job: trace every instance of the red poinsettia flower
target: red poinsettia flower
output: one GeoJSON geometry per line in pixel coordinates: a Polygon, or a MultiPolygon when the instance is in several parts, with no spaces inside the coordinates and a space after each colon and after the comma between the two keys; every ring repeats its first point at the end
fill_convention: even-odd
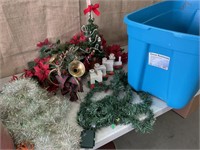
{"type": "Polygon", "coordinates": [[[10,81],[11,82],[19,79],[16,75],[13,75],[10,81]]]}
{"type": "Polygon", "coordinates": [[[38,62],[42,59],[38,58],[35,58],[34,61],[36,63],[40,63],[38,62]]]}
{"type": "Polygon", "coordinates": [[[86,38],[83,32],[81,32],[80,36],[79,40],[80,38],[80,42],[85,42],[86,40],[86,38]]]}
{"type": "Polygon", "coordinates": [[[35,72],[34,75],[38,77],[40,81],[43,81],[48,78],[49,72],[50,72],[49,67],[49,65],[48,64],[44,64],[40,62],[39,63],[38,65],[34,67],[35,72]]]}
{"type": "Polygon", "coordinates": [[[121,55],[121,59],[122,63],[127,63],[128,59],[128,53],[124,53],[121,55]]]}
{"type": "Polygon", "coordinates": [[[34,75],[32,71],[30,70],[24,69],[24,76],[25,78],[30,77],[32,77],[34,75]]]}
{"type": "Polygon", "coordinates": [[[38,64],[39,63],[43,63],[43,64],[47,63],[50,59],[51,57],[49,55],[48,57],[42,58],[38,58],[34,59],[34,62],[38,64]]]}
{"type": "Polygon", "coordinates": [[[49,45],[50,43],[47,37],[44,41],[37,43],[37,47],[43,47],[45,45],[49,45]]]}
{"type": "Polygon", "coordinates": [[[110,45],[112,46],[108,46],[106,49],[106,51],[108,54],[113,53],[117,53],[121,52],[121,48],[120,45],[110,45]]]}
{"type": "Polygon", "coordinates": [[[75,44],[76,45],[82,42],[85,42],[87,38],[85,36],[83,32],[81,32],[73,36],[71,40],[70,39],[70,44],[75,44]]]}

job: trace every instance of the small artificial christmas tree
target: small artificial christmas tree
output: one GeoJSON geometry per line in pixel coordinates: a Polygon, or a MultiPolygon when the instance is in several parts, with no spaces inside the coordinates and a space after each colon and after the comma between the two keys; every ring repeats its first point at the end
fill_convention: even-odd
{"type": "MultiPolygon", "coordinates": [[[[87,7],[84,11],[84,14],[90,13],[89,14],[88,24],[87,25],[83,25],[81,29],[85,36],[88,38],[89,42],[89,46],[91,50],[95,50],[95,54],[103,53],[103,49],[101,37],[99,34],[98,27],[95,23],[94,25],[94,20],[95,20],[92,16],[92,10],[97,13],[94,13],[99,16],[100,14],[100,12],[98,12],[97,8],[99,8],[99,4],[95,4],[93,7],[93,5],[89,5],[88,8],[87,7]]],[[[104,56],[103,54],[102,57],[104,56]]]]}
{"type": "Polygon", "coordinates": [[[84,63],[87,69],[90,69],[94,67],[94,63],[99,62],[100,62],[103,57],[105,57],[105,45],[106,43],[102,36],[99,33],[98,29],[98,25],[94,24],[95,19],[91,16],[93,16],[92,13],[93,11],[98,17],[100,14],[99,10],[98,12],[99,4],[94,4],[96,5],[89,5],[87,6],[89,7],[84,10],[84,14],[90,13],[89,14],[88,24],[87,25],[83,25],[81,28],[82,33],[83,33],[86,38],[88,43],[87,48],[89,53],[88,54],[90,55],[87,55],[85,60],[84,63]]]}

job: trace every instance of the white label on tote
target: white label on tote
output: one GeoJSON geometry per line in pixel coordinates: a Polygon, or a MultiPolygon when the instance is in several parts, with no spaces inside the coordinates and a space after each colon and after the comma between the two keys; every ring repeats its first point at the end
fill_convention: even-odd
{"type": "Polygon", "coordinates": [[[148,64],[152,66],[153,66],[166,70],[168,70],[170,59],[170,57],[156,53],[149,52],[149,59],[148,64]]]}

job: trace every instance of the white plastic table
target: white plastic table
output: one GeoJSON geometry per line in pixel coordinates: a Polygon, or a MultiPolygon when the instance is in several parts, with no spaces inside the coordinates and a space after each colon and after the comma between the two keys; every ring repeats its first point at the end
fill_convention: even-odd
{"type": "MultiPolygon", "coordinates": [[[[131,131],[135,129],[133,128],[130,123],[129,125],[117,125],[114,129],[109,126],[101,129],[97,131],[95,139],[95,147],[92,149],[96,149],[106,144],[131,131]]],[[[167,106],[165,102],[157,98],[153,97],[153,102],[151,107],[155,115],[155,117],[157,117],[165,113],[170,110],[171,110],[171,108],[167,106]]],[[[7,78],[1,79],[0,80],[0,87],[2,87],[2,85],[10,80],[10,77],[7,78]]],[[[74,120],[73,118],[72,120],[74,120]]],[[[75,111],[76,113],[76,110],[75,111]]]]}
{"type": "MultiPolygon", "coordinates": [[[[95,139],[95,147],[92,149],[96,149],[99,148],[104,145],[129,132],[135,129],[133,128],[130,123],[129,125],[117,125],[114,129],[109,126],[101,129],[97,131],[95,139]]],[[[155,115],[155,117],[157,117],[167,112],[167,111],[171,110],[171,108],[167,106],[165,102],[160,100],[160,99],[153,97],[153,102],[151,107],[155,115]]],[[[3,85],[11,79],[11,77],[7,77],[7,78],[0,79],[0,90],[3,85]]],[[[72,109],[72,113],[76,113],[78,105],[77,107],[76,105],[73,111],[72,109]]],[[[72,118],[71,122],[75,122],[74,120],[76,119],[72,118]]],[[[122,47],[126,50],[128,48],[126,47],[122,47]]],[[[126,71],[126,66],[125,69],[126,71]]]]}

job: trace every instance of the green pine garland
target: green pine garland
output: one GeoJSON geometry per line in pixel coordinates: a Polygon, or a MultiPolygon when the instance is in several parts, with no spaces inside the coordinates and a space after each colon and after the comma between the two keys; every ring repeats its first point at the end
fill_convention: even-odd
{"type": "Polygon", "coordinates": [[[127,81],[127,74],[122,71],[116,71],[114,76],[109,85],[103,83],[103,86],[97,86],[88,93],[85,98],[85,101],[81,103],[80,109],[77,116],[77,120],[79,125],[86,129],[95,130],[114,124],[127,124],[131,123],[136,130],[141,132],[146,133],[150,132],[155,121],[154,115],[150,107],[152,103],[152,100],[150,95],[146,93],[142,92],[138,93],[143,102],[134,104],[134,100],[136,96],[136,94],[129,85],[127,81]],[[92,101],[93,95],[97,92],[107,91],[108,90],[112,90],[112,94],[106,96],[102,99],[98,101],[92,101]]]}

